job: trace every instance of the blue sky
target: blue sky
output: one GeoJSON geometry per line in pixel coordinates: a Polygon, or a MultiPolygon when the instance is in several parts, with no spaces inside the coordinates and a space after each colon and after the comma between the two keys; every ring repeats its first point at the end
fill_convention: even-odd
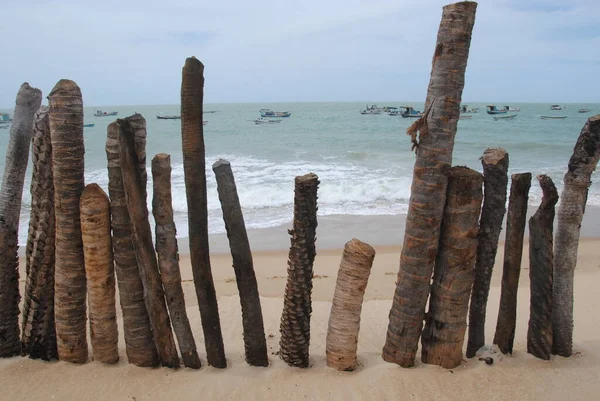
{"type": "MultiPolygon", "coordinates": [[[[26,80],[47,94],[60,78],[74,79],[82,89],[85,105],[175,104],[179,102],[181,70],[186,57],[194,55],[205,64],[205,102],[338,101],[364,101],[391,100],[424,101],[442,6],[449,1],[425,0],[256,0],[252,1],[160,0],[1,0],[3,20],[0,29],[2,56],[0,63],[0,108],[12,108],[19,85],[26,80]]],[[[600,0],[547,1],[535,0],[480,0],[473,37],[463,101],[561,102],[600,102],[600,30],[597,23],[600,17],[600,0]]]]}

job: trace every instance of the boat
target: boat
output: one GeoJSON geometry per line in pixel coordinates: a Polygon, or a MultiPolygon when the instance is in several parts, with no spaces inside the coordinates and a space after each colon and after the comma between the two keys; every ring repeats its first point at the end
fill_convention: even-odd
{"type": "Polygon", "coordinates": [[[464,114],[478,113],[479,108],[468,108],[468,105],[461,105],[460,108],[460,112],[464,114]]]}
{"type": "Polygon", "coordinates": [[[172,120],[176,120],[181,119],[181,116],[179,115],[156,115],[157,119],[172,120]]]}
{"type": "Polygon", "coordinates": [[[0,122],[3,123],[8,123],[12,122],[12,119],[8,113],[0,112],[0,122]]]}
{"type": "Polygon", "coordinates": [[[262,118],[268,117],[271,118],[281,118],[288,117],[292,114],[291,113],[287,111],[280,112],[282,111],[274,111],[270,109],[260,109],[259,111],[261,115],[262,118]]]}
{"type": "Polygon", "coordinates": [[[206,111],[203,111],[204,114],[214,113],[218,112],[215,110],[210,110],[206,111]]]}
{"type": "Polygon", "coordinates": [[[587,109],[584,108],[580,109],[579,108],[578,113],[587,113],[591,111],[591,109],[587,109]]]}
{"type": "Polygon", "coordinates": [[[492,115],[499,114],[506,114],[508,110],[506,108],[500,109],[499,109],[494,105],[487,105],[486,107],[486,111],[487,113],[492,115]]]}
{"type": "Polygon", "coordinates": [[[115,116],[119,113],[118,112],[114,111],[109,112],[101,110],[97,110],[94,112],[94,116],[98,117],[109,116],[115,116]]]}
{"type": "Polygon", "coordinates": [[[459,115],[459,120],[470,119],[472,119],[472,116],[470,115],[461,115],[460,117],[459,115]]]}
{"type": "Polygon", "coordinates": [[[403,109],[404,110],[400,112],[400,115],[404,118],[419,118],[423,116],[423,112],[415,110],[412,106],[400,106],[399,109],[403,109]]]}
{"type": "Polygon", "coordinates": [[[372,106],[367,105],[365,109],[360,112],[360,114],[365,115],[377,114],[381,114],[383,110],[383,109],[379,107],[376,105],[370,105],[372,106]]]}
{"type": "Polygon", "coordinates": [[[255,124],[267,124],[280,123],[281,121],[282,120],[267,119],[262,117],[255,120],[254,121],[255,124]]]}
{"type": "Polygon", "coordinates": [[[93,127],[96,125],[93,123],[89,124],[84,124],[83,127],[93,127]]]}
{"type": "Polygon", "coordinates": [[[541,119],[545,119],[543,120],[550,119],[565,119],[568,117],[566,116],[541,116],[541,119]]]}
{"type": "Polygon", "coordinates": [[[559,105],[553,104],[555,105],[551,105],[550,108],[552,110],[562,110],[562,107],[559,105]]]}
{"type": "Polygon", "coordinates": [[[495,121],[502,120],[511,120],[518,116],[515,113],[514,115],[498,116],[493,117],[495,121]]]}
{"type": "Polygon", "coordinates": [[[516,107],[508,106],[504,106],[504,109],[508,111],[517,112],[521,111],[520,110],[520,108],[516,107]]]}

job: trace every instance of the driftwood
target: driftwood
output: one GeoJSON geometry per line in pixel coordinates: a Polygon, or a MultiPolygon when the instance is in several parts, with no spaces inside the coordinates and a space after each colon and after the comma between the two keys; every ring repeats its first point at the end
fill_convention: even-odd
{"type": "Polygon", "coordinates": [[[76,363],[85,363],[88,358],[88,351],[86,329],[86,281],[80,219],[79,200],[84,188],[84,150],[83,127],[83,105],[81,91],[74,81],[61,80],[56,85],[48,97],[50,106],[49,119],[52,145],[53,163],[54,197],[56,230],[55,273],[55,319],[58,351],[60,360],[76,363]]]}
{"type": "Polygon", "coordinates": [[[254,270],[252,256],[239,199],[231,166],[228,161],[220,159],[212,165],[216,179],[219,198],[222,208],[224,221],[228,237],[241,304],[243,325],[243,332],[246,360],[249,365],[256,366],[268,366],[267,348],[261,307],[257,282],[254,270]]]}
{"type": "Polygon", "coordinates": [[[280,342],[280,355],[289,366],[305,368],[309,366],[310,318],[312,311],[311,297],[314,259],[316,255],[317,199],[317,192],[319,181],[315,174],[310,173],[295,178],[294,212],[293,229],[288,231],[291,236],[291,244],[289,255],[287,272],[288,276],[284,296],[284,303],[280,326],[281,337],[280,342]]]}
{"type": "Polygon", "coordinates": [[[116,289],[111,237],[110,218],[110,202],[105,192],[96,184],[90,184],[85,187],[80,199],[81,227],[87,284],[91,343],[93,352],[93,359],[104,363],[111,364],[117,363],[119,359],[118,346],[118,331],[116,317],[116,302],[115,295],[116,289]]]}
{"type": "Polygon", "coordinates": [[[512,354],[515,332],[517,308],[517,294],[522,258],[524,233],[525,227],[529,192],[531,184],[531,173],[512,174],[506,229],[506,236],[504,250],[504,260],[499,311],[493,343],[497,345],[501,352],[505,354],[512,354]]]}
{"type": "Polygon", "coordinates": [[[326,341],[326,349],[327,365],[341,371],[352,371],[356,369],[357,361],[357,347],[362,306],[365,291],[375,255],[375,250],[369,245],[356,239],[346,242],[339,269],[329,320],[326,341]]]}
{"type": "Polygon", "coordinates": [[[422,336],[422,362],[430,364],[434,364],[450,369],[461,364],[463,356],[463,347],[470,294],[474,279],[473,272],[475,263],[478,240],[478,222],[481,210],[483,176],[479,173],[465,167],[452,167],[449,173],[446,201],[440,235],[440,241],[434,273],[429,308],[422,336]]]}
{"type": "Polygon", "coordinates": [[[553,286],[553,353],[565,357],[572,356],[573,334],[573,286],[581,224],[586,206],[588,190],[591,183],[591,174],[595,169],[600,158],[600,114],[588,119],[579,136],[568,164],[568,171],[565,175],[564,182],[558,214],[558,224],[555,245],[554,277],[553,286]]]}
{"type": "Polygon", "coordinates": [[[171,185],[171,167],[169,155],[162,153],[155,156],[152,161],[153,192],[152,209],[155,221],[156,249],[158,257],[158,263],[169,312],[174,330],[185,367],[196,369],[201,368],[201,362],[197,352],[196,345],[187,315],[179,265],[179,257],[176,236],[176,227],[173,220],[171,185]]]}
{"type": "Polygon", "coordinates": [[[491,277],[495,261],[502,224],[505,212],[508,178],[507,174],[509,158],[505,150],[500,148],[492,148],[485,151],[482,160],[484,179],[484,200],[481,215],[478,239],[477,255],[475,269],[475,276],[471,298],[469,316],[469,334],[466,353],[467,358],[475,357],[476,353],[485,343],[485,326],[487,302],[490,287],[491,277]]]}
{"type": "Polygon", "coordinates": [[[126,119],[118,119],[117,124],[119,128],[119,151],[123,184],[132,230],[132,240],[144,288],[144,297],[152,328],[155,343],[161,365],[173,368],[179,368],[179,361],[171,327],[152,239],[145,194],[142,178],[139,169],[139,162],[135,148],[135,131],[131,123],[126,119]]]}
{"type": "Polygon", "coordinates": [[[194,283],[200,311],[208,362],[211,366],[224,369],[227,365],[224,349],[216,295],[210,263],[208,232],[207,190],[204,141],[203,132],[203,107],[204,67],[202,63],[194,57],[186,59],[182,72],[181,103],[181,118],[183,159],[188,211],[189,240],[190,254],[194,283]]]}
{"type": "Polygon", "coordinates": [[[539,175],[538,179],[543,192],[542,202],[535,214],[529,219],[529,227],[530,285],[531,290],[530,311],[530,317],[527,335],[527,352],[541,359],[549,360],[552,352],[552,302],[553,268],[554,261],[553,254],[553,227],[555,212],[555,205],[558,200],[557,190],[549,176],[539,175]]]}
{"type": "Polygon", "coordinates": [[[0,195],[0,357],[9,357],[20,354],[21,350],[18,315],[20,298],[19,285],[18,232],[24,182],[28,162],[30,141],[33,135],[33,127],[35,115],[40,106],[42,94],[40,90],[30,87],[27,82],[21,85],[17,95],[13,122],[10,128],[10,137],[6,155],[6,160],[0,195]]]}
{"type": "Polygon", "coordinates": [[[452,155],[467,62],[477,3],[473,2],[462,2],[444,6],[432,64],[431,78],[428,89],[424,115],[406,132],[411,135],[416,155],[408,214],[396,288],[390,313],[386,340],[382,354],[384,360],[405,367],[413,366],[424,319],[426,303],[429,295],[432,274],[435,263],[446,193],[447,174],[452,162],[452,155]],[[421,134],[417,142],[417,130],[421,134]]]}
{"type": "Polygon", "coordinates": [[[32,157],[33,171],[30,190],[31,196],[31,209],[28,238],[26,250],[26,278],[23,307],[22,330],[22,355],[28,355],[33,359],[41,359],[49,361],[58,358],[54,317],[54,280],[55,248],[54,191],[52,168],[52,150],[49,123],[48,107],[42,106],[36,115],[34,127],[34,136],[32,142],[32,157]]]}
{"type": "MultiPolygon", "coordinates": [[[[113,251],[120,303],[123,317],[123,327],[126,353],[129,362],[137,366],[146,367],[158,366],[158,356],[154,342],[149,318],[144,299],[144,292],[140,272],[133,247],[131,224],[124,191],[119,153],[119,126],[114,122],[108,125],[107,133],[106,150],[108,165],[108,170],[112,236],[113,251]]],[[[144,193],[146,192],[146,155],[145,148],[146,136],[145,119],[139,114],[127,117],[135,131],[135,143],[139,169],[144,193]]]]}

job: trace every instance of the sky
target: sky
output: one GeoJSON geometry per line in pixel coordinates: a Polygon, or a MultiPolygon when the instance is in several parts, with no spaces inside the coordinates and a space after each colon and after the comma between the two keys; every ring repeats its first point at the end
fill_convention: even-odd
{"type": "MultiPolygon", "coordinates": [[[[75,80],[82,89],[85,106],[115,105],[179,104],[182,67],[186,57],[195,56],[205,64],[205,103],[343,101],[424,101],[431,70],[431,62],[443,6],[448,0],[225,0],[0,0],[3,18],[0,27],[0,108],[12,108],[20,84],[26,81],[42,90],[45,98],[59,78],[75,80]]],[[[581,102],[600,103],[600,28],[600,0],[481,0],[478,7],[462,101],[561,102],[581,102]]]]}

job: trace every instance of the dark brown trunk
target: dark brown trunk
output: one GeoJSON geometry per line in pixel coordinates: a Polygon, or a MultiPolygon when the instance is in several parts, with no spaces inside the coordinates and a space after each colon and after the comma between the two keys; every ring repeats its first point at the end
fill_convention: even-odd
{"type": "Polygon", "coordinates": [[[129,215],[131,220],[132,240],[144,288],[144,297],[149,316],[155,343],[161,365],[173,368],[179,368],[179,360],[172,333],[155,252],[153,245],[143,182],[139,169],[139,163],[135,147],[135,129],[127,119],[118,119],[117,123],[119,130],[119,150],[122,176],[129,215]]]}
{"type": "Polygon", "coordinates": [[[169,155],[162,153],[155,156],[152,162],[153,192],[152,208],[155,221],[156,249],[158,256],[158,263],[162,282],[173,327],[185,367],[196,369],[201,368],[201,364],[187,314],[180,273],[178,247],[176,237],[176,227],[173,220],[173,215],[171,185],[171,167],[169,155]]]}
{"type": "Polygon", "coordinates": [[[293,229],[288,231],[291,236],[291,244],[289,255],[287,272],[288,276],[284,296],[284,303],[280,326],[281,337],[280,342],[280,355],[289,366],[305,368],[309,366],[310,322],[310,318],[312,311],[311,294],[312,290],[313,264],[316,254],[317,201],[318,177],[314,174],[295,177],[294,212],[293,229]]]}
{"type": "Polygon", "coordinates": [[[249,365],[256,366],[268,366],[268,359],[262,312],[261,307],[257,282],[253,265],[252,255],[243,217],[242,211],[231,166],[228,161],[220,159],[212,165],[217,182],[219,198],[222,208],[224,221],[230,246],[242,310],[243,334],[246,360],[249,365]]]}
{"type": "Polygon", "coordinates": [[[508,178],[507,172],[509,163],[509,157],[505,150],[500,148],[486,149],[482,158],[484,181],[484,198],[479,227],[477,255],[475,269],[475,276],[471,298],[469,316],[469,334],[466,355],[469,358],[475,357],[476,353],[485,343],[485,326],[487,302],[490,287],[491,277],[495,261],[502,224],[506,208],[506,202],[508,178]]]}
{"type": "Polygon", "coordinates": [[[530,316],[527,335],[527,352],[541,359],[549,360],[551,356],[553,336],[552,329],[552,298],[553,276],[553,228],[555,213],[555,206],[558,200],[558,195],[555,185],[547,175],[541,175],[537,177],[543,192],[542,202],[535,214],[529,219],[529,236],[530,246],[529,250],[530,262],[530,287],[531,291],[530,308],[530,316]]]}
{"type": "Polygon", "coordinates": [[[512,354],[515,332],[517,308],[517,294],[522,258],[524,233],[525,227],[529,192],[531,184],[531,173],[512,174],[508,211],[507,216],[503,271],[499,312],[493,344],[494,342],[504,354],[512,354]]]}
{"type": "Polygon", "coordinates": [[[207,355],[208,364],[217,368],[223,368],[227,367],[219,316],[217,299],[211,270],[209,249],[208,228],[207,193],[204,138],[203,133],[203,105],[204,67],[202,63],[194,57],[186,59],[182,72],[181,103],[182,144],[184,171],[187,199],[190,254],[194,283],[200,311],[207,355]]]}

